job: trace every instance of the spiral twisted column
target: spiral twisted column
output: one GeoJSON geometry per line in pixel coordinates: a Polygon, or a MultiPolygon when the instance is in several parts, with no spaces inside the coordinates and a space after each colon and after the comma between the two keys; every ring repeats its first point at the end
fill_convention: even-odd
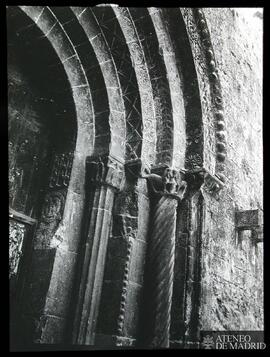
{"type": "Polygon", "coordinates": [[[178,203],[182,198],[186,189],[186,181],[181,181],[180,174],[176,171],[165,167],[162,175],[152,174],[148,175],[148,181],[150,185],[150,190],[153,196],[152,205],[152,218],[149,241],[148,266],[149,281],[148,286],[150,306],[151,311],[150,313],[152,321],[152,329],[149,343],[150,347],[169,347],[171,316],[171,310],[173,289],[174,273],[175,247],[176,218],[178,203]]]}
{"type": "Polygon", "coordinates": [[[175,243],[176,210],[178,202],[174,198],[166,196],[162,196],[158,201],[154,209],[153,216],[153,229],[151,234],[149,262],[151,269],[153,280],[152,279],[151,289],[154,325],[153,328],[153,337],[150,345],[154,347],[169,347],[170,325],[171,319],[170,315],[171,311],[174,272],[175,243]]]}

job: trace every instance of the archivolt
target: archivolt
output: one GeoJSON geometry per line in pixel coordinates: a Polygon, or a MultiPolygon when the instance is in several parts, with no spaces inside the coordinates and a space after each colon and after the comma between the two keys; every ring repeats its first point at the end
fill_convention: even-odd
{"type": "Polygon", "coordinates": [[[167,10],[163,9],[113,8],[115,12],[127,42],[131,57],[135,59],[135,70],[140,93],[148,92],[148,97],[145,101],[141,100],[142,108],[142,113],[145,109],[145,116],[143,116],[143,142],[142,157],[144,157],[144,150],[151,148],[150,143],[155,146],[155,157],[149,162],[155,165],[172,165],[178,168],[185,167],[189,169],[203,167],[203,135],[201,106],[196,71],[188,38],[181,13],[179,9],[167,10]],[[194,138],[194,133],[198,135],[189,146],[189,138],[194,138]],[[147,110],[143,107],[148,103],[147,110]],[[149,104],[152,99],[151,109],[149,104]]]}
{"type": "Polygon", "coordinates": [[[26,28],[21,30],[29,41],[48,41],[48,43],[54,50],[59,59],[58,63],[52,65],[59,66],[59,70],[64,70],[67,77],[67,82],[62,84],[64,92],[67,90],[66,86],[69,85],[71,90],[76,113],[77,133],[77,137],[71,174],[69,188],[74,192],[79,193],[84,191],[84,178],[85,156],[93,154],[94,148],[94,139],[95,135],[94,120],[94,114],[90,89],[85,72],[75,48],[63,27],[49,7],[33,6],[20,6],[19,9],[33,22],[26,28]],[[39,31],[34,30],[39,28],[39,31]]]}
{"type": "Polygon", "coordinates": [[[137,159],[141,157],[142,133],[142,120],[140,95],[136,76],[126,41],[114,13],[110,7],[104,7],[103,9],[97,7],[92,8],[92,12],[99,26],[100,31],[103,35],[112,57],[118,78],[125,110],[124,115],[124,120],[126,124],[125,151],[125,158],[126,162],[137,159]]]}
{"type": "Polygon", "coordinates": [[[207,26],[201,10],[180,9],[148,9],[112,7],[108,6],[91,8],[73,7],[69,8],[45,7],[36,6],[32,7],[22,6],[21,8],[42,31],[57,53],[70,81],[77,112],[78,132],[87,130],[87,135],[77,143],[78,151],[87,145],[89,154],[100,154],[109,153],[122,161],[131,161],[140,158],[147,164],[160,165],[166,164],[181,168],[193,169],[205,166],[211,171],[222,172],[225,156],[225,137],[220,95],[220,84],[215,69],[211,72],[202,70],[201,60],[208,69],[215,64],[207,26]],[[210,118],[216,116],[216,123],[210,118]]]}
{"type": "Polygon", "coordinates": [[[64,68],[70,83],[76,108],[77,115],[78,135],[84,124],[87,124],[91,130],[89,130],[89,141],[88,146],[91,147],[91,143],[93,143],[93,136],[90,134],[93,133],[93,110],[91,96],[87,79],[79,57],[73,45],[61,24],[50,9],[47,7],[33,6],[20,6],[21,10],[32,19],[34,25],[38,26],[44,35],[53,47],[60,60],[61,64],[64,68]],[[83,102],[79,101],[82,97],[86,98],[83,102]]]}
{"type": "Polygon", "coordinates": [[[223,111],[223,104],[220,81],[210,34],[204,14],[203,10],[198,8],[181,8],[181,11],[187,32],[198,79],[200,93],[200,97],[202,109],[202,118],[204,129],[204,160],[206,168],[212,173],[217,175],[219,179],[225,182],[225,178],[224,171],[225,167],[224,163],[226,158],[226,132],[223,111]]]}

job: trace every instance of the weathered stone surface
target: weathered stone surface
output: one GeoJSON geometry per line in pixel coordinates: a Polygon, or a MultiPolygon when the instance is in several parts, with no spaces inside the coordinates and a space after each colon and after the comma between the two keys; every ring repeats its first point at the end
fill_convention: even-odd
{"type": "Polygon", "coordinates": [[[236,227],[242,229],[246,228],[250,228],[258,226],[262,224],[262,212],[261,212],[258,210],[249,210],[245,211],[242,211],[236,212],[236,227]]]}
{"type": "Polygon", "coordinates": [[[146,196],[142,195],[139,195],[138,202],[138,203],[141,208],[138,213],[138,239],[145,241],[147,241],[147,236],[149,229],[150,209],[150,204],[149,200],[146,196]]]}
{"type": "MultiPolygon", "coordinates": [[[[90,201],[90,206],[86,212],[85,219],[87,223],[86,237],[84,237],[84,248],[81,253],[81,257],[83,264],[81,270],[81,274],[78,294],[75,298],[77,301],[76,310],[73,333],[73,343],[86,344],[93,344],[99,310],[103,278],[104,274],[106,254],[111,222],[111,214],[114,197],[114,189],[111,185],[115,178],[113,168],[112,175],[110,173],[111,167],[104,167],[103,163],[99,161],[98,168],[94,167],[87,178],[90,184],[93,179],[93,187],[89,194],[92,199],[90,201]]],[[[119,182],[117,177],[117,183],[119,182]]]]}
{"type": "Polygon", "coordinates": [[[50,286],[48,290],[44,312],[46,314],[55,316],[59,318],[68,318],[69,310],[69,297],[72,292],[72,289],[74,282],[75,275],[74,277],[75,266],[77,259],[77,254],[73,252],[66,251],[58,248],[56,253],[53,273],[50,282],[50,286]],[[61,279],[58,278],[61,273],[61,279]]]}
{"type": "Polygon", "coordinates": [[[137,217],[132,217],[128,215],[124,215],[122,214],[120,215],[114,215],[113,220],[113,225],[112,234],[115,236],[121,236],[125,237],[132,236],[135,238],[137,235],[138,224],[138,220],[137,217]]]}
{"type": "Polygon", "coordinates": [[[98,334],[96,336],[96,342],[97,346],[93,348],[96,349],[104,350],[108,349],[110,350],[113,348],[114,350],[119,348],[121,350],[122,348],[126,350],[127,348],[131,348],[136,346],[136,339],[114,335],[110,335],[98,334]]]}
{"type": "Polygon", "coordinates": [[[25,299],[24,303],[26,312],[31,315],[37,315],[44,310],[44,306],[45,300],[47,295],[50,283],[56,251],[56,249],[39,249],[33,251],[30,273],[27,284],[28,288],[25,294],[25,299]]]}
{"type": "Polygon", "coordinates": [[[171,310],[172,318],[170,330],[170,340],[181,340],[185,334],[185,329],[186,331],[185,324],[185,288],[186,290],[185,284],[186,278],[185,280],[185,275],[179,275],[174,282],[173,296],[172,303],[172,312],[171,310]]]}
{"type": "MultiPolygon", "coordinates": [[[[52,344],[66,342],[112,346],[137,346],[139,336],[151,334],[146,320],[139,318],[145,311],[144,293],[149,287],[166,286],[164,296],[158,301],[166,311],[166,319],[156,311],[154,328],[166,323],[166,331],[154,344],[158,345],[165,336],[162,346],[180,348],[198,348],[199,330],[223,330],[264,329],[263,312],[262,175],[262,20],[252,9],[212,8],[127,8],[101,5],[96,7],[8,7],[9,59],[10,63],[9,94],[10,131],[16,134],[10,145],[10,200],[22,214],[32,216],[33,212],[38,221],[33,255],[29,265],[22,318],[25,331],[24,340],[52,344]],[[46,124],[52,118],[50,136],[55,136],[56,165],[48,162],[48,190],[33,183],[30,177],[35,170],[34,149],[21,140],[22,123],[38,132],[40,123],[36,120],[39,116],[46,124]],[[148,175],[156,164],[161,167],[174,165],[183,177],[194,176],[194,181],[188,179],[183,201],[176,204],[176,176],[168,169],[168,176],[157,179],[158,171],[152,171],[152,183],[148,175]],[[156,208],[162,189],[172,202],[170,212],[163,207],[159,213],[156,208]],[[39,190],[46,199],[43,207],[35,197],[26,203],[31,189],[39,190]],[[18,166],[23,162],[33,170],[29,176],[18,166]],[[19,49],[19,55],[14,56],[12,48],[19,49]],[[25,48],[31,55],[24,58],[25,48]],[[154,237],[162,238],[153,245],[154,237]],[[30,81],[29,72],[36,73],[30,81]],[[70,117],[75,125],[67,124],[70,117]],[[62,141],[65,150],[60,152],[62,141]],[[29,70],[24,72],[27,62],[29,70]],[[146,270],[148,261],[151,269],[146,270]]],[[[18,254],[12,246],[12,272],[17,271],[18,254]]],[[[20,232],[18,223],[12,234],[12,244],[20,232]]],[[[150,311],[155,304],[156,294],[149,304],[150,311]]]]}
{"type": "Polygon", "coordinates": [[[103,284],[101,303],[102,308],[99,313],[98,319],[97,332],[99,334],[101,333],[107,335],[112,335],[116,334],[117,330],[117,326],[116,326],[120,308],[120,299],[122,284],[121,280],[106,281],[106,279],[103,284]]]}
{"type": "Polygon", "coordinates": [[[218,202],[207,201],[206,207],[207,211],[203,244],[207,249],[203,253],[201,325],[203,329],[219,330],[224,329],[263,329],[263,317],[259,311],[263,308],[262,301],[262,260],[260,255],[263,248],[260,243],[253,245],[250,233],[244,233],[245,237],[240,243],[235,228],[258,223],[257,209],[262,208],[262,160],[261,123],[261,70],[262,23],[259,18],[253,17],[251,9],[247,10],[251,14],[246,14],[240,9],[225,9],[221,12],[214,9],[205,9],[205,14],[208,24],[219,70],[224,102],[224,117],[226,122],[228,143],[227,151],[229,159],[225,165],[225,174],[228,178],[225,189],[221,193],[218,202]]]}
{"type": "Polygon", "coordinates": [[[38,340],[34,341],[37,343],[54,344],[59,344],[64,340],[64,336],[66,325],[64,324],[66,324],[65,320],[56,316],[47,315],[43,315],[45,316],[42,316],[43,322],[43,329],[41,337],[39,341],[38,340]]]}
{"type": "Polygon", "coordinates": [[[125,321],[123,329],[123,335],[127,337],[131,337],[136,338],[138,334],[138,330],[139,326],[138,327],[139,310],[142,303],[142,286],[135,284],[130,283],[127,296],[127,300],[125,312],[125,321]]]}
{"type": "Polygon", "coordinates": [[[136,192],[129,190],[131,191],[125,191],[117,195],[115,202],[114,207],[115,212],[118,212],[122,214],[128,214],[133,217],[137,217],[138,215],[138,202],[137,198],[138,194],[136,192]]]}
{"type": "Polygon", "coordinates": [[[186,274],[187,254],[187,249],[186,247],[176,246],[175,254],[175,258],[174,275],[175,280],[180,280],[184,281],[185,279],[186,274]]]}
{"type": "Polygon", "coordinates": [[[144,277],[144,269],[145,261],[146,249],[146,243],[140,240],[136,241],[136,239],[133,243],[131,260],[129,276],[130,281],[131,281],[137,284],[143,285],[144,277]]]}

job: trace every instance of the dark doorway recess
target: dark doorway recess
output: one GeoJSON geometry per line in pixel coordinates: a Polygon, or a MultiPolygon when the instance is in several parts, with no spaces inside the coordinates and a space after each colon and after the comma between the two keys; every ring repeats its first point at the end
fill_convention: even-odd
{"type": "Polygon", "coordinates": [[[17,346],[32,340],[35,329],[35,322],[40,311],[31,297],[35,295],[32,289],[39,290],[38,296],[42,295],[48,287],[49,278],[44,280],[41,275],[32,274],[33,263],[35,254],[53,256],[53,254],[47,254],[50,246],[50,240],[62,216],[69,181],[76,138],[76,115],[70,86],[61,62],[47,38],[29,18],[17,7],[8,7],[7,12],[8,74],[8,124],[9,146],[9,174],[10,278],[10,328],[11,348],[15,350],[17,346]]]}

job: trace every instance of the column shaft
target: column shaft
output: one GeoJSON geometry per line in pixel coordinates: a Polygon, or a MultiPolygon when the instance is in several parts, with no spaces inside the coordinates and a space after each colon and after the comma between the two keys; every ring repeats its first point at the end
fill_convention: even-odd
{"type": "Polygon", "coordinates": [[[123,172],[121,163],[110,157],[100,157],[96,158],[91,158],[87,163],[87,174],[88,188],[90,197],[88,206],[85,211],[86,213],[85,221],[87,225],[85,242],[82,249],[82,265],[79,290],[73,332],[73,343],[78,344],[94,344],[96,326],[99,309],[107,249],[114,197],[116,190],[120,188],[123,172]]]}
{"type": "Polygon", "coordinates": [[[152,347],[158,347],[169,348],[170,338],[171,312],[173,290],[174,272],[176,220],[178,203],[182,198],[186,190],[186,182],[181,180],[181,174],[177,171],[164,166],[157,169],[158,174],[154,173],[144,176],[148,178],[151,200],[151,214],[152,218],[151,222],[147,262],[147,284],[146,288],[147,294],[149,322],[147,321],[150,330],[148,333],[148,344],[152,347]]]}
{"type": "Polygon", "coordinates": [[[149,248],[149,264],[152,275],[152,278],[150,288],[154,322],[153,329],[153,336],[150,345],[154,347],[169,347],[172,296],[173,290],[174,269],[175,249],[176,212],[177,200],[170,197],[162,196],[156,204],[153,210],[152,232],[150,237],[149,248]]]}

